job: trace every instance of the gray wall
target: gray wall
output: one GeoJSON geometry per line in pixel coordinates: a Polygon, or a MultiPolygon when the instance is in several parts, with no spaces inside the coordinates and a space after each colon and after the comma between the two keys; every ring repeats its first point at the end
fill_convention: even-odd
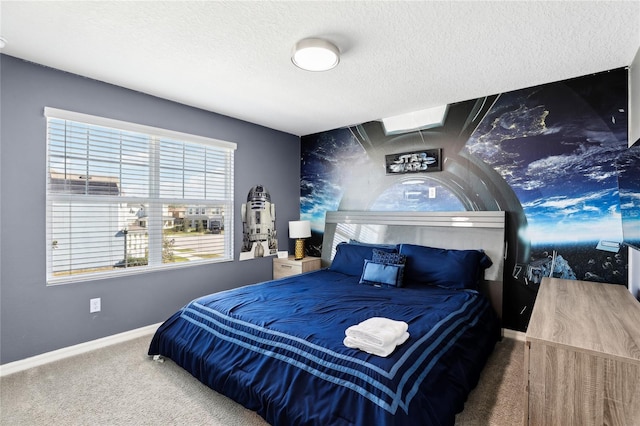
{"type": "Polygon", "coordinates": [[[27,62],[0,54],[0,365],[64,347],[160,322],[193,298],[209,293],[271,278],[271,258],[229,262],[141,274],[135,276],[53,286],[46,286],[45,240],[46,122],[43,112],[45,106],[64,109],[235,142],[238,147],[235,156],[235,258],[237,260],[242,239],[240,208],[252,186],[259,183],[267,187],[276,206],[279,247],[285,250],[289,247],[287,221],[299,218],[300,141],[298,137],[263,127],[27,62]],[[89,314],[89,298],[102,298],[102,312],[89,314]]]}

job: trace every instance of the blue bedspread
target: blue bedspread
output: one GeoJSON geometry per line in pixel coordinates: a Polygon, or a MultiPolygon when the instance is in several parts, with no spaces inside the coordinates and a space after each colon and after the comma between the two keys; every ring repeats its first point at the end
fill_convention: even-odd
{"type": "Polygon", "coordinates": [[[256,412],[273,425],[453,425],[456,413],[462,410],[467,394],[477,383],[479,374],[495,344],[497,321],[486,299],[475,291],[446,289],[424,286],[417,288],[387,288],[357,284],[358,278],[325,270],[216,293],[194,300],[166,321],[157,331],[150,345],[149,355],[160,354],[173,360],[205,384],[256,412]],[[408,322],[410,338],[386,359],[343,346],[345,328],[375,316],[408,322]]]}

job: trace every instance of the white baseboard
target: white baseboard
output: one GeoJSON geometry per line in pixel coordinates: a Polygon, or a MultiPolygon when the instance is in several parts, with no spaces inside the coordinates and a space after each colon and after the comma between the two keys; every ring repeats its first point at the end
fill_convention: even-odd
{"type": "Polygon", "coordinates": [[[525,333],[523,332],[518,331],[510,329],[502,328],[503,333],[503,337],[506,338],[514,339],[515,340],[524,342],[525,340],[525,333]]]}
{"type": "Polygon", "coordinates": [[[137,338],[153,334],[162,323],[158,323],[110,336],[83,343],[76,345],[63,348],[6,364],[0,365],[0,377],[18,372],[73,356],[99,349],[115,344],[120,343],[137,338]]]}

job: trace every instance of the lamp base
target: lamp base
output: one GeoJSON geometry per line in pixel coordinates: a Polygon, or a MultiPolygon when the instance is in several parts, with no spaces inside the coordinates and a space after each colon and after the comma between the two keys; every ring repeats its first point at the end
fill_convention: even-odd
{"type": "Polygon", "coordinates": [[[301,260],[305,257],[304,252],[304,240],[302,239],[296,239],[295,244],[295,260],[301,260]]]}

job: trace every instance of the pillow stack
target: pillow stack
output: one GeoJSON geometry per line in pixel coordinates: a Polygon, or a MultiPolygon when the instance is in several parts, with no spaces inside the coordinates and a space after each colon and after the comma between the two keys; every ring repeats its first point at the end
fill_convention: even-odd
{"type": "Polygon", "coordinates": [[[377,249],[373,249],[373,255],[371,260],[365,260],[364,265],[359,283],[364,284],[395,287],[402,287],[403,283],[403,276],[406,259],[404,254],[388,252],[377,249]]]}
{"type": "Polygon", "coordinates": [[[400,288],[407,285],[413,287],[428,285],[456,289],[477,289],[484,276],[484,271],[492,265],[491,259],[481,250],[464,250],[444,249],[412,244],[391,245],[351,242],[337,244],[335,256],[329,270],[360,277],[359,283],[384,287],[400,288]]]}
{"type": "Polygon", "coordinates": [[[373,249],[390,253],[397,253],[397,246],[393,245],[378,245],[358,243],[343,243],[336,245],[336,253],[330,266],[329,270],[343,273],[347,275],[360,276],[363,270],[364,260],[373,260],[373,249]]]}

